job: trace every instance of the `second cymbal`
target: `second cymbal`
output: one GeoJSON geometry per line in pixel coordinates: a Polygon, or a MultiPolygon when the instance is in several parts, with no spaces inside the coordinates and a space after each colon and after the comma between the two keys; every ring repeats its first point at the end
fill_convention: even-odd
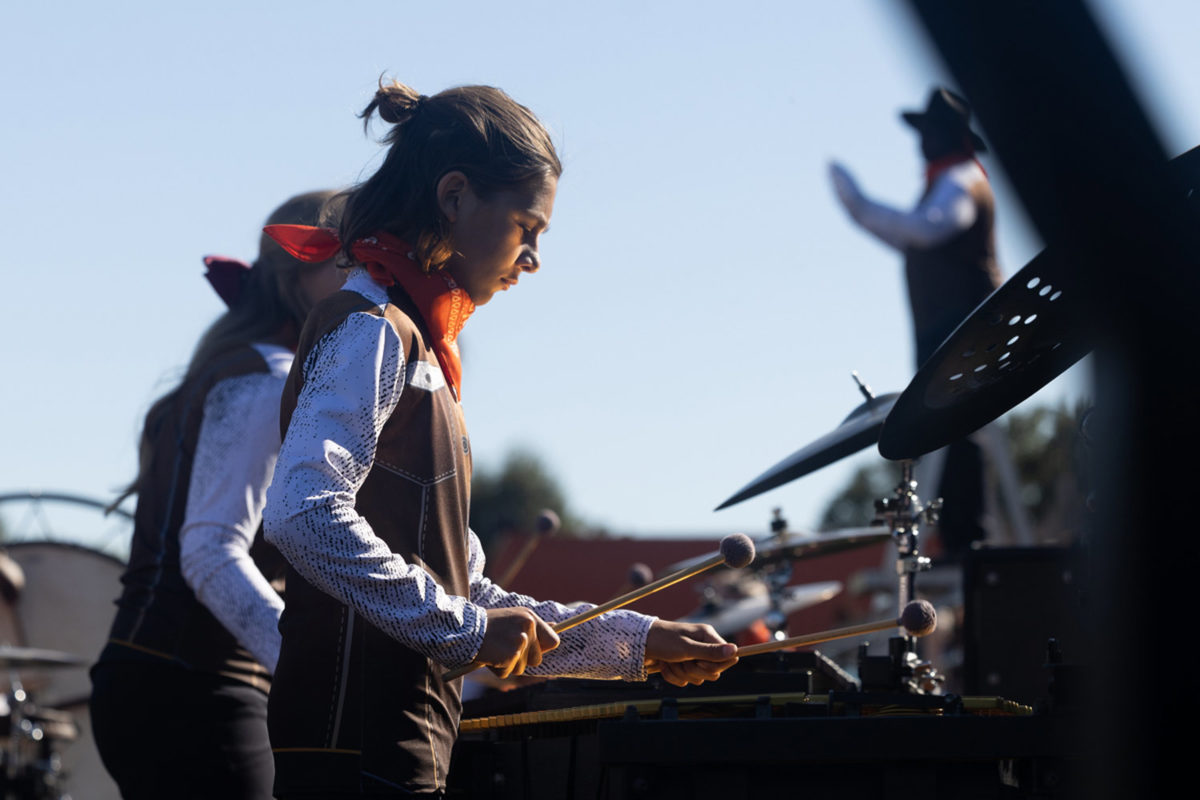
{"type": "Polygon", "coordinates": [[[751,566],[759,566],[771,563],[817,557],[878,544],[892,539],[892,532],[887,527],[869,526],[868,527],[843,529],[819,533],[789,533],[756,544],[756,558],[751,566]]]}
{"type": "Polygon", "coordinates": [[[72,667],[87,666],[87,660],[71,654],[59,651],[38,648],[20,647],[0,645],[0,668],[35,668],[58,667],[72,667]]]}
{"type": "Polygon", "coordinates": [[[809,444],[778,463],[752,481],[714,509],[720,510],[750,498],[828,465],[878,442],[880,430],[900,393],[890,393],[870,398],[856,408],[832,431],[809,444]]]}
{"type": "MultiPolygon", "coordinates": [[[[890,540],[893,534],[887,527],[869,526],[860,528],[850,528],[818,533],[786,533],[781,536],[770,536],[755,541],[755,557],[749,566],[753,568],[786,560],[796,560],[821,556],[852,549],[874,545],[890,540]]],[[[687,568],[709,557],[700,556],[665,567],[664,574],[687,568]]]]}
{"type": "Polygon", "coordinates": [[[787,586],[781,590],[777,598],[766,592],[735,599],[696,610],[678,621],[685,622],[698,622],[710,624],[721,636],[731,636],[744,630],[776,609],[785,616],[831,599],[842,591],[844,585],[839,581],[826,581],[817,583],[787,586]]]}

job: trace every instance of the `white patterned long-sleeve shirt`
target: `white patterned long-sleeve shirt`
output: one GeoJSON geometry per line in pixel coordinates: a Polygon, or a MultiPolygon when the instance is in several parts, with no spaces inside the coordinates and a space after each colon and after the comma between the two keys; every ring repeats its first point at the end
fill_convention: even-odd
{"type": "Polygon", "coordinates": [[[207,394],[193,461],[184,520],[179,533],[181,574],[197,598],[257,661],[273,673],[281,646],[278,623],[284,602],[253,562],[249,552],[259,527],[280,444],[279,425],[279,400],[293,357],[289,350],[273,345],[255,344],[270,370],[228,378],[214,385],[207,394]]]}
{"type": "Polygon", "coordinates": [[[913,209],[905,211],[871,199],[863,194],[849,172],[839,164],[830,165],[830,174],[837,196],[852,218],[866,230],[890,246],[903,252],[913,249],[929,249],[945,242],[974,225],[977,214],[977,206],[970,192],[971,185],[988,179],[980,166],[975,160],[968,160],[947,169],[936,178],[930,190],[913,209]]]}
{"type": "MultiPolygon", "coordinates": [[[[407,368],[397,332],[383,316],[354,312],[318,342],[302,366],[304,380],[279,458],[264,517],[265,534],[304,579],[355,610],[379,630],[445,667],[468,663],[477,654],[486,632],[487,608],[527,606],[550,624],[575,614],[579,609],[503,591],[483,577],[484,557],[477,537],[469,530],[470,597],[451,595],[423,568],[392,551],[355,507],[355,497],[374,465],[378,437],[409,381],[442,379],[407,368]]],[[[645,637],[655,618],[618,610],[564,633],[559,647],[547,655],[535,674],[644,680],[645,637]]],[[[351,273],[342,289],[356,292],[380,307],[389,302],[386,293],[360,268],[351,273]]]]}

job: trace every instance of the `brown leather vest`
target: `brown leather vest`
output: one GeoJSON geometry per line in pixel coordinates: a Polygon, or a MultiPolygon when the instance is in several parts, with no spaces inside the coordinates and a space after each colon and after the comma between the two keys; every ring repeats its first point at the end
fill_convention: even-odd
{"type": "Polygon", "coordinates": [[[930,357],[941,342],[1002,282],[997,262],[994,235],[994,198],[987,180],[979,180],[970,185],[969,192],[976,207],[976,219],[971,227],[938,246],[926,249],[910,249],[906,254],[906,275],[913,326],[917,344],[917,367],[930,357]]]}
{"type": "MultiPolygon", "coordinates": [[[[183,578],[179,562],[179,532],[184,520],[193,461],[207,395],[218,382],[231,378],[270,371],[266,362],[255,348],[245,345],[220,356],[177,391],[157,430],[145,432],[153,446],[149,488],[139,493],[129,561],[122,578],[124,589],[117,602],[118,610],[101,661],[165,659],[190,669],[219,674],[243,681],[266,691],[270,688],[270,675],[198,600],[183,578]]],[[[250,552],[256,564],[277,589],[282,588],[284,562],[277,550],[262,539],[261,526],[250,552]]]]}
{"type": "MultiPolygon", "coordinates": [[[[443,788],[461,711],[460,689],[440,679],[444,668],[378,630],[344,604],[316,588],[288,568],[288,602],[281,621],[283,644],[270,703],[269,725],[276,761],[276,793],[384,791],[397,786],[409,791],[430,791],[443,788]]],[[[399,336],[407,375],[398,404],[381,430],[373,464],[355,499],[355,507],[393,552],[425,568],[448,593],[466,596],[469,592],[467,533],[471,468],[470,447],[460,407],[447,385],[432,391],[411,380],[418,364],[438,366],[428,332],[410,299],[393,287],[390,303],[381,309],[354,292],[340,291],[317,306],[308,319],[282,401],[281,422],[286,432],[304,384],[303,365],[318,342],[354,312],[385,317],[399,336]]]]}

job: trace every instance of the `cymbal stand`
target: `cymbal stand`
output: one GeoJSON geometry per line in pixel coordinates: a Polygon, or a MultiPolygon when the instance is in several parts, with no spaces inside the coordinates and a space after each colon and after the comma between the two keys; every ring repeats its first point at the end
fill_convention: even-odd
{"type": "MultiPolygon", "coordinates": [[[[785,560],[764,570],[763,578],[767,586],[770,599],[770,610],[763,620],[775,640],[781,640],[787,637],[787,619],[781,608],[781,600],[784,590],[792,578],[792,569],[790,561],[785,560]]],[[[782,515],[781,509],[777,507],[772,510],[771,530],[774,538],[781,541],[788,537],[787,522],[782,515]]]]}
{"type": "Polygon", "coordinates": [[[915,638],[908,636],[894,636],[887,641],[887,655],[875,656],[869,655],[869,644],[861,643],[858,650],[858,672],[863,691],[901,692],[911,694],[933,695],[941,693],[945,678],[930,661],[921,658],[916,651],[915,638]]]}
{"type": "Polygon", "coordinates": [[[931,565],[930,559],[919,553],[919,531],[921,523],[931,523],[936,521],[941,502],[940,498],[923,506],[916,491],[917,483],[913,477],[914,461],[904,459],[901,464],[901,479],[892,497],[880,499],[875,502],[876,520],[881,521],[889,527],[896,541],[897,551],[898,602],[897,614],[915,597],[916,573],[928,570],[931,565]]]}
{"type": "Polygon", "coordinates": [[[27,701],[27,695],[22,685],[19,674],[14,670],[9,670],[8,678],[9,688],[4,698],[10,722],[9,736],[4,755],[4,779],[5,786],[15,785],[24,764],[21,730],[25,717],[24,713],[27,701]]]}
{"type": "MultiPolygon", "coordinates": [[[[931,568],[931,560],[919,553],[920,524],[936,522],[941,505],[940,497],[923,506],[917,493],[917,482],[913,476],[914,461],[904,459],[901,464],[901,479],[892,496],[875,501],[876,519],[887,525],[892,533],[897,546],[898,614],[916,597],[916,575],[931,568]]],[[[944,679],[931,662],[921,659],[916,652],[916,639],[900,628],[900,635],[889,639],[887,656],[869,657],[867,645],[862,645],[859,652],[859,667],[864,687],[871,683],[920,694],[934,694],[939,692],[944,679]]]]}
{"type": "Polygon", "coordinates": [[[26,741],[25,728],[29,723],[25,716],[25,711],[29,704],[29,694],[26,693],[16,669],[9,669],[8,674],[8,691],[5,697],[8,714],[8,738],[4,761],[5,787],[18,787],[24,776],[26,741]]]}
{"type": "Polygon", "coordinates": [[[38,711],[34,702],[23,686],[18,671],[9,669],[9,691],[0,697],[7,708],[9,719],[9,738],[4,753],[3,775],[5,790],[0,790],[4,799],[9,797],[54,800],[70,800],[57,789],[61,773],[61,761],[54,749],[53,741],[38,721],[38,711]]]}

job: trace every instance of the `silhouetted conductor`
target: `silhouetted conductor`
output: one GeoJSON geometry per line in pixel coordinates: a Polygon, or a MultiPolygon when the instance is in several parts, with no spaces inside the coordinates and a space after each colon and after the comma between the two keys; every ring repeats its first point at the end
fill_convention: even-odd
{"type": "MultiPolygon", "coordinates": [[[[924,111],[904,111],[900,117],[918,132],[926,169],[926,186],[916,207],[906,212],[865,197],[847,170],[836,162],[829,167],[836,195],[856,223],[904,255],[918,368],[932,356],[942,342],[1002,281],[995,255],[994,200],[988,177],[975,155],[987,150],[985,143],[969,126],[971,110],[965,99],[943,87],[932,90],[924,111]]],[[[939,526],[943,545],[950,556],[985,536],[981,521],[983,510],[983,466],[979,446],[965,440],[948,446],[938,493],[945,501],[939,526]]]]}

